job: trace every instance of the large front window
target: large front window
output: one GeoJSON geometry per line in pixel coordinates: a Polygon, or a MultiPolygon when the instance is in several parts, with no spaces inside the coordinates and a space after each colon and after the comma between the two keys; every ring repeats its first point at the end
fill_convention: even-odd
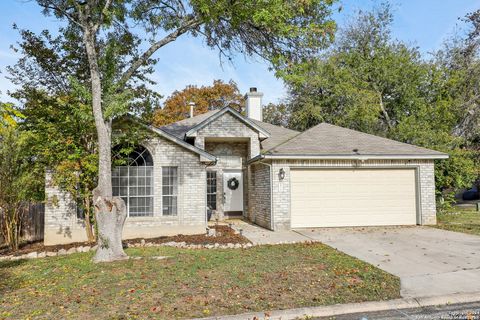
{"type": "Polygon", "coordinates": [[[126,202],[128,215],[132,217],[153,216],[153,160],[151,155],[146,148],[139,146],[126,156],[125,165],[119,166],[115,166],[112,171],[112,190],[114,196],[119,196],[126,202]]]}

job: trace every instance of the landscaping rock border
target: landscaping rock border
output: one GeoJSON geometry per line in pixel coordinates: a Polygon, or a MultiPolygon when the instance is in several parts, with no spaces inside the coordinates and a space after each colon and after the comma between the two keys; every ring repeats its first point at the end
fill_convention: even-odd
{"type": "MultiPolygon", "coordinates": [[[[130,248],[155,247],[165,246],[188,249],[246,249],[254,246],[250,243],[242,244],[238,243],[218,244],[220,243],[210,244],[188,244],[185,242],[169,242],[157,244],[158,243],[148,242],[143,239],[137,243],[127,243],[125,247],[130,248]]],[[[56,251],[50,251],[32,252],[21,255],[14,255],[0,256],[0,261],[15,261],[27,259],[33,259],[67,255],[75,253],[82,253],[97,250],[97,245],[93,246],[85,246],[73,247],[67,250],[63,249],[56,251]]]]}

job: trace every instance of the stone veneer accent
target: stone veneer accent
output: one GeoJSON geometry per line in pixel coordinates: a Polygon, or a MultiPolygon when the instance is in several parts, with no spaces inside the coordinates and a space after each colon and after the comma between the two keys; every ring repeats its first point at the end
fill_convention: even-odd
{"type": "MultiPolygon", "coordinates": [[[[157,137],[144,145],[151,152],[154,162],[154,214],[150,217],[128,217],[125,223],[123,234],[124,239],[165,236],[180,234],[194,234],[205,233],[206,227],[206,165],[201,163],[199,155],[161,137],[157,137]],[[174,166],[178,168],[178,214],[174,216],[162,216],[162,166],[174,166]]],[[[47,175],[46,195],[48,199],[45,211],[45,245],[87,241],[83,223],[76,218],[76,206],[69,196],[58,188],[51,185],[50,180],[47,175]]]]}
{"type": "Polygon", "coordinates": [[[347,168],[355,167],[360,168],[391,167],[402,168],[415,168],[417,172],[419,199],[419,208],[422,225],[429,225],[436,224],[436,210],[435,191],[434,164],[434,160],[370,160],[362,162],[358,161],[344,160],[275,160],[271,162],[273,171],[273,188],[272,192],[273,198],[273,208],[274,230],[286,229],[290,229],[290,167],[347,168]],[[281,182],[277,174],[282,167],[285,171],[285,177],[281,182]]]}

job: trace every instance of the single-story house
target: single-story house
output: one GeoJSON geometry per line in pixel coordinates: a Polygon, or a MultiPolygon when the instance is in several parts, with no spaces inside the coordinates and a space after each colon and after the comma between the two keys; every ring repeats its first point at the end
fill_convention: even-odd
{"type": "MultiPolygon", "coordinates": [[[[262,122],[262,95],[253,87],[246,95],[246,116],[229,107],[194,116],[160,128],[152,127],[153,137],[135,150],[130,156],[129,165],[113,168],[112,182],[114,195],[121,196],[127,203],[128,216],[124,230],[124,238],[153,237],[165,235],[205,233],[208,219],[223,219],[227,217],[240,216],[258,225],[274,231],[291,228],[436,224],[436,214],[434,175],[434,160],[449,158],[443,153],[324,123],[317,125],[303,133],[262,122]]],[[[70,196],[51,183],[50,175],[46,176],[45,244],[58,244],[86,240],[84,225],[76,207],[70,196]]]]}

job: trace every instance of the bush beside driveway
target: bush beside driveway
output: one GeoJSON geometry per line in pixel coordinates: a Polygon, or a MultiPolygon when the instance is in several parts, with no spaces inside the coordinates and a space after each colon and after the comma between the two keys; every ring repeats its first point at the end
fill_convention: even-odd
{"type": "Polygon", "coordinates": [[[132,259],[115,263],[95,265],[90,262],[92,253],[79,253],[66,256],[32,260],[8,261],[0,262],[0,318],[14,319],[21,318],[69,318],[95,319],[110,318],[120,319],[129,318],[184,318],[241,313],[245,312],[365,301],[393,299],[399,297],[399,279],[373,266],[319,243],[266,246],[257,246],[249,249],[235,250],[190,250],[166,247],[134,248],[126,250],[132,259]]]}

